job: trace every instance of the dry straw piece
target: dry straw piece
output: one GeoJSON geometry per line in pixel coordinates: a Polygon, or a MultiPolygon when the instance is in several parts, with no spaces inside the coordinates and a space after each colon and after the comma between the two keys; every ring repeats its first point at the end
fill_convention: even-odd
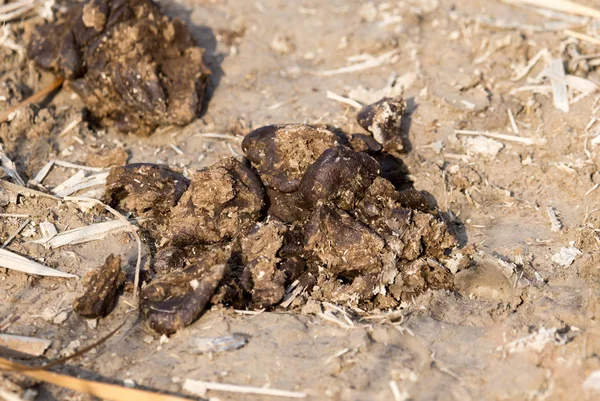
{"type": "Polygon", "coordinates": [[[514,4],[529,5],[561,12],[599,19],[600,19],[600,11],[590,7],[584,6],[575,2],[567,0],[504,0],[505,3],[514,4]]]}
{"type": "Polygon", "coordinates": [[[0,357],[0,370],[14,371],[34,379],[98,397],[105,400],[114,401],[132,401],[136,400],[153,401],[190,401],[190,399],[170,395],[155,393],[149,391],[125,387],[117,385],[82,379],[52,372],[41,369],[32,369],[28,367],[0,357]]]}
{"type": "Polygon", "coordinates": [[[59,270],[54,269],[33,261],[24,257],[11,252],[4,249],[0,249],[0,267],[2,267],[30,274],[45,276],[68,278],[79,278],[76,275],[59,271],[59,270]]]}

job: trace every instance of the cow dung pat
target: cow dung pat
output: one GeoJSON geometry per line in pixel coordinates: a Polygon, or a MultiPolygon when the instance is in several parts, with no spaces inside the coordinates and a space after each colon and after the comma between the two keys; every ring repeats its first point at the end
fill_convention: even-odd
{"type": "Polygon", "coordinates": [[[181,174],[173,171],[161,165],[139,163],[141,164],[130,164],[123,167],[112,168],[107,178],[104,201],[112,207],[117,207],[123,210],[135,212],[137,216],[149,216],[155,218],[162,218],[164,214],[169,212],[171,207],[175,206],[188,187],[189,181],[181,174]]]}
{"type": "Polygon", "coordinates": [[[270,125],[255,130],[246,136],[242,143],[242,148],[248,158],[266,186],[281,192],[293,192],[297,190],[307,168],[327,149],[337,145],[340,141],[336,134],[325,127],[300,124],[290,124],[286,125],[270,125]]]}
{"type": "Polygon", "coordinates": [[[107,316],[116,304],[117,294],[118,290],[122,287],[125,281],[125,275],[121,268],[121,257],[110,254],[103,265],[87,273],[83,279],[84,293],[79,297],[74,300],[73,307],[74,311],[80,315],[87,318],[97,318],[107,316]]]}
{"type": "Polygon", "coordinates": [[[201,109],[209,71],[202,60],[204,50],[196,45],[191,34],[183,22],[163,15],[151,0],[92,0],[82,4],[74,6],[58,21],[40,26],[34,32],[28,46],[28,54],[38,65],[64,76],[68,81],[68,86],[80,96],[93,117],[106,127],[114,127],[120,131],[148,135],[159,126],[188,124],[195,118],[201,109]]]}
{"type": "Polygon", "coordinates": [[[224,241],[244,234],[262,217],[264,205],[264,188],[254,172],[233,158],[228,158],[208,168],[192,174],[190,186],[172,210],[167,234],[174,244],[178,246],[197,244],[208,244],[224,241]]]}
{"type": "Polygon", "coordinates": [[[404,148],[402,140],[402,117],[406,107],[406,103],[400,98],[384,98],[377,102],[366,106],[360,110],[357,116],[358,123],[366,130],[370,132],[377,141],[383,145],[384,150],[391,152],[402,152],[404,148]]]}

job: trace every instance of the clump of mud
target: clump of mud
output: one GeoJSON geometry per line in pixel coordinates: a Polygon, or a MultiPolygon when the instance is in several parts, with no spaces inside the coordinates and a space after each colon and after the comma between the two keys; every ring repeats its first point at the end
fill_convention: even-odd
{"type": "Polygon", "coordinates": [[[155,173],[165,167],[113,169],[107,181],[114,183],[138,183],[130,189],[114,191],[114,184],[105,196],[110,203],[128,211],[151,213],[165,224],[150,231],[160,246],[154,258],[153,274],[158,277],[142,289],[141,310],[152,328],[161,333],[171,333],[193,322],[209,303],[221,303],[240,308],[272,308],[283,301],[289,288],[300,288],[304,293],[300,300],[309,297],[368,309],[396,307],[429,289],[450,289],[453,285],[453,276],[441,263],[456,245],[456,240],[443,220],[430,206],[423,194],[411,188],[401,190],[382,175],[389,174],[382,165],[395,157],[372,147],[353,149],[353,139],[325,127],[293,124],[262,127],[247,135],[242,145],[247,158],[243,162],[229,158],[191,175],[189,186],[177,200],[173,190],[178,185],[161,182],[175,172],[155,173]],[[159,191],[159,182],[165,194],[151,196],[138,190],[159,191]]]}
{"type": "Polygon", "coordinates": [[[151,0],[92,0],[83,4],[72,7],[59,21],[38,27],[28,45],[28,55],[42,67],[53,71],[67,78],[69,87],[79,95],[94,118],[104,126],[113,127],[121,131],[147,135],[159,126],[170,125],[183,125],[192,121],[201,109],[209,71],[202,61],[203,49],[196,45],[187,27],[180,20],[173,20],[163,15],[151,0]]]}

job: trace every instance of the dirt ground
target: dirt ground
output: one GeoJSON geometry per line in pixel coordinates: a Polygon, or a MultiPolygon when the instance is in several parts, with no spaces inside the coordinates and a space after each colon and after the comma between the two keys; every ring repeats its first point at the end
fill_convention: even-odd
{"type": "MultiPolygon", "coordinates": [[[[182,384],[185,378],[307,392],[309,400],[591,400],[600,398],[600,303],[599,239],[600,221],[598,151],[594,146],[598,95],[593,93],[575,101],[567,113],[555,107],[549,80],[535,79],[547,65],[543,58],[520,80],[513,79],[542,48],[568,65],[568,74],[599,82],[596,45],[568,38],[565,28],[595,35],[598,24],[569,14],[551,15],[497,1],[406,0],[402,1],[316,0],[161,0],[163,13],[184,20],[201,46],[207,49],[205,59],[212,72],[209,86],[210,100],[202,117],[187,127],[164,130],[146,138],[102,130],[83,122],[61,136],[64,127],[84,114],[82,102],[65,88],[42,106],[25,108],[0,128],[0,140],[24,177],[32,178],[48,160],[57,159],[91,165],[111,149],[124,148],[131,162],[161,162],[185,172],[208,166],[225,156],[242,154],[238,141],[205,138],[200,133],[245,134],[263,125],[278,123],[328,123],[350,133],[361,132],[354,107],[327,98],[327,90],[366,103],[378,100],[391,81],[403,86],[410,111],[409,148],[403,158],[417,189],[424,191],[457,223],[462,252],[475,249],[473,266],[454,275],[457,291],[428,292],[390,315],[388,310],[336,324],[309,310],[289,312],[283,308],[255,315],[215,306],[191,326],[163,341],[135,321],[99,347],[57,369],[65,373],[117,382],[129,379],[142,387],[183,394],[182,384]],[[246,347],[217,354],[195,354],[193,341],[200,337],[215,337],[241,332],[251,336],[246,347]],[[486,131],[537,139],[529,145],[498,138],[503,148],[485,154],[498,143],[486,141],[480,148],[455,130],[486,131]],[[357,71],[325,73],[396,51],[372,68],[357,71]],[[573,263],[563,267],[554,256],[564,247],[574,253],[573,263]],[[548,207],[557,214],[561,226],[552,226],[548,207]]],[[[80,280],[30,277],[15,271],[0,270],[0,332],[53,339],[45,357],[53,358],[96,341],[134,314],[132,293],[124,294],[111,316],[91,323],[72,312],[72,302],[82,291],[80,280]]],[[[107,214],[81,211],[72,203],[25,196],[20,204],[3,205],[1,213],[29,215],[32,222],[6,248],[80,276],[114,252],[124,256],[132,273],[136,256],[135,241],[125,232],[101,240],[52,250],[27,242],[40,236],[37,224],[48,219],[61,231],[107,219],[107,214]]],[[[32,26],[44,22],[35,14],[1,27],[15,46],[0,46],[0,109],[5,109],[54,80],[19,53],[32,26]]],[[[79,400],[91,397],[43,384],[37,400],[79,400]]],[[[4,242],[23,222],[23,218],[1,217],[0,242],[4,242]]],[[[50,188],[68,178],[74,171],[56,166],[43,184],[50,188]]],[[[210,391],[206,398],[225,400],[259,400],[265,397],[210,391]]],[[[590,6],[600,6],[600,2],[581,1],[590,6]]]]}

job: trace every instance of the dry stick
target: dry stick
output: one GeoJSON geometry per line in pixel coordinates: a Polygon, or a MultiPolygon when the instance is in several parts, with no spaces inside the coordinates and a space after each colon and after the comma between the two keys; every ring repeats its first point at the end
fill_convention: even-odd
{"type": "Polygon", "coordinates": [[[512,4],[526,4],[538,7],[566,13],[578,15],[600,19],[600,11],[593,8],[587,7],[572,1],[566,0],[504,0],[505,3],[512,4]]]}
{"type": "Polygon", "coordinates": [[[146,400],[149,401],[190,401],[189,399],[170,395],[155,393],[148,391],[111,384],[82,379],[41,369],[35,370],[28,370],[28,367],[0,357],[0,370],[18,371],[29,377],[65,388],[96,396],[102,399],[114,401],[146,400]]]}
{"type": "Polygon", "coordinates": [[[244,138],[237,136],[228,134],[214,133],[196,133],[195,136],[213,139],[218,139],[231,140],[240,141],[244,138]]]}
{"type": "Polygon", "coordinates": [[[33,196],[37,196],[49,198],[58,201],[62,200],[58,197],[39,191],[15,184],[4,180],[0,180],[0,188],[15,192],[21,194],[27,194],[33,196]]]}
{"type": "Polygon", "coordinates": [[[62,199],[67,201],[80,202],[91,202],[101,206],[111,213],[120,220],[122,221],[129,227],[132,234],[135,238],[138,246],[137,253],[137,257],[135,273],[134,284],[134,299],[136,299],[138,290],[139,282],[139,278],[141,266],[142,250],[142,243],[137,231],[137,227],[134,225],[126,218],[117,211],[111,207],[96,199],[92,198],[72,196],[67,196],[62,199]]]}
{"type": "Polygon", "coordinates": [[[2,244],[1,248],[3,249],[11,243],[14,239],[30,222],[30,220],[26,220],[26,221],[22,223],[14,233],[10,235],[10,237],[2,244]]]}
{"type": "Polygon", "coordinates": [[[307,394],[303,392],[298,392],[283,390],[249,386],[230,384],[210,382],[187,379],[185,380],[183,388],[187,391],[202,396],[201,393],[205,391],[213,390],[245,394],[252,394],[293,398],[303,398],[307,397],[307,394]]]}
{"type": "Polygon", "coordinates": [[[341,74],[361,71],[378,67],[391,60],[394,56],[398,54],[398,50],[392,50],[379,56],[368,59],[360,63],[336,69],[331,70],[317,71],[313,74],[324,76],[331,76],[341,74]]]}
{"type": "Polygon", "coordinates": [[[35,8],[36,4],[34,3],[32,4],[24,5],[24,6],[14,11],[4,13],[0,13],[0,22],[7,22],[13,20],[35,8]]]}
{"type": "Polygon", "coordinates": [[[28,214],[23,214],[5,213],[0,213],[0,217],[9,218],[27,218],[32,217],[28,214]]]}
{"type": "Polygon", "coordinates": [[[542,145],[546,143],[546,140],[543,138],[529,138],[521,137],[499,133],[484,131],[455,130],[456,135],[457,134],[473,136],[482,136],[490,138],[502,140],[519,143],[526,145],[542,145]]]}
{"type": "Polygon", "coordinates": [[[22,366],[19,370],[19,372],[37,370],[46,370],[50,368],[76,358],[83,355],[96,348],[104,343],[120,330],[126,324],[128,320],[126,319],[122,322],[114,329],[106,335],[97,341],[79,350],[75,354],[59,358],[52,360],[45,364],[41,366],[22,366]]]}
{"type": "Polygon", "coordinates": [[[20,0],[22,1],[11,2],[13,3],[3,4],[0,8],[0,14],[5,14],[16,10],[24,6],[32,5],[36,2],[33,0],[20,0]]]}
{"type": "Polygon", "coordinates": [[[33,103],[36,103],[42,100],[51,93],[57,89],[62,85],[64,81],[64,77],[58,77],[53,83],[42,89],[26,99],[16,105],[11,107],[0,114],[0,123],[6,122],[11,113],[21,108],[29,105],[33,103]]]}
{"type": "Polygon", "coordinates": [[[570,30],[565,30],[564,33],[569,36],[578,39],[592,43],[598,45],[600,45],[600,39],[589,36],[582,33],[577,32],[570,30]]]}
{"type": "Polygon", "coordinates": [[[333,92],[328,90],[326,93],[328,99],[334,100],[351,106],[358,110],[362,110],[363,106],[362,104],[355,100],[350,98],[344,97],[333,92]]]}

